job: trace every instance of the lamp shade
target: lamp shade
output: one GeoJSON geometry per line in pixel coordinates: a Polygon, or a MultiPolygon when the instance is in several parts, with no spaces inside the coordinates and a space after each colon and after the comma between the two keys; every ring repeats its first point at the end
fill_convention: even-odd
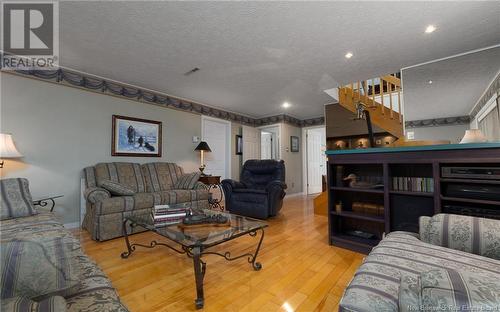
{"type": "Polygon", "coordinates": [[[16,148],[12,138],[12,135],[8,134],[0,133],[0,158],[19,158],[24,156],[16,149],[16,148]]]}
{"type": "Polygon", "coordinates": [[[463,138],[460,143],[462,144],[467,143],[478,143],[487,142],[487,139],[481,131],[482,130],[476,129],[472,129],[470,130],[466,130],[465,134],[463,138]]]}
{"type": "Polygon", "coordinates": [[[211,152],[211,150],[207,143],[205,141],[201,141],[195,149],[195,151],[204,151],[211,152]]]}

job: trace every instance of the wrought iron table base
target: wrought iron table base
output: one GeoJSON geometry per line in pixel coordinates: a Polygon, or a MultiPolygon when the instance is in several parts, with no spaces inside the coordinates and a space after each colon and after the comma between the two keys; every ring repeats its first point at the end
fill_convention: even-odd
{"type": "Polygon", "coordinates": [[[217,190],[221,193],[220,194],[217,199],[213,197],[213,193],[209,193],[211,194],[209,200],[209,205],[211,209],[218,209],[222,211],[225,209],[222,205],[223,201],[223,190],[221,184],[207,184],[206,187],[208,191],[213,190],[211,189],[217,190]]]}
{"type": "Polygon", "coordinates": [[[124,259],[128,258],[136,249],[137,246],[147,248],[153,248],[159,245],[166,247],[180,254],[186,254],[188,257],[193,259],[196,287],[197,297],[195,300],[196,309],[202,309],[204,305],[204,295],[203,282],[206,271],[206,263],[201,258],[205,255],[217,255],[229,261],[233,261],[242,258],[247,257],[247,260],[252,266],[255,271],[259,271],[262,267],[261,263],[256,261],[264,236],[264,230],[263,228],[247,233],[254,238],[257,234],[257,230],[261,230],[261,236],[256,249],[254,253],[247,253],[232,257],[230,251],[223,253],[204,251],[202,246],[190,247],[190,248],[183,246],[179,249],[164,243],[158,242],[155,240],[151,241],[149,245],[147,245],[136,243],[131,244],[129,240],[127,228],[127,223],[130,223],[131,230],[139,224],[130,222],[127,218],[123,222],[123,229],[127,250],[120,255],[124,259]]]}

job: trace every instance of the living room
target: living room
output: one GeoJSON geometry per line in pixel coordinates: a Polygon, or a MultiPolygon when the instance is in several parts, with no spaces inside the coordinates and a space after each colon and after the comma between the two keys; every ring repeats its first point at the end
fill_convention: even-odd
{"type": "MultiPolygon", "coordinates": [[[[412,283],[421,283],[434,266],[454,269],[450,278],[461,276],[466,288],[474,292],[473,278],[488,280],[489,298],[469,295],[468,309],[500,310],[500,235],[498,231],[500,168],[500,8],[496,2],[279,2],[47,1],[43,3],[7,1],[2,2],[2,69],[0,75],[1,189],[2,311],[30,311],[50,303],[55,311],[189,311],[203,308],[208,311],[410,311],[417,306],[434,309],[433,294],[402,291],[412,283]],[[72,264],[65,288],[49,283],[28,287],[35,274],[64,272],[53,261],[63,259],[72,264]],[[436,258],[408,263],[406,245],[436,258]],[[48,266],[30,264],[26,259],[42,251],[48,266]],[[439,238],[441,231],[460,232],[468,239],[439,238]],[[379,19],[381,8],[391,19],[379,19]],[[452,262],[454,257],[478,262],[452,262]],[[59,248],[73,256],[61,257],[59,248]]],[[[456,306],[466,300],[454,289],[443,291],[441,305],[456,306]]]]}

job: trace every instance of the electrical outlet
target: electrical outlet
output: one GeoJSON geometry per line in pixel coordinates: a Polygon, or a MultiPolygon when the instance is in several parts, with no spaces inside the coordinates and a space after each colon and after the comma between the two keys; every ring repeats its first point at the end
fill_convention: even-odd
{"type": "Polygon", "coordinates": [[[193,144],[194,143],[198,143],[200,141],[200,137],[196,136],[193,136],[192,139],[193,144]]]}
{"type": "Polygon", "coordinates": [[[292,182],[291,185],[292,188],[294,188],[294,182],[292,182]]]}

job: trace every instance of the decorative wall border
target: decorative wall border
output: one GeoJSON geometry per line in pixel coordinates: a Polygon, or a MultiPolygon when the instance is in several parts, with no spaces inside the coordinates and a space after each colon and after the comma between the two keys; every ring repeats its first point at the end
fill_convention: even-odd
{"type": "Polygon", "coordinates": [[[500,94],[500,73],[499,73],[489,86],[488,88],[483,94],[474,107],[470,114],[472,118],[476,117],[476,116],[479,112],[486,104],[491,98],[496,93],[500,94]]]}
{"type": "Polygon", "coordinates": [[[405,121],[405,128],[415,128],[430,127],[449,126],[458,125],[469,124],[471,120],[470,116],[459,116],[455,117],[442,118],[430,119],[421,120],[405,121]]]}
{"type": "Polygon", "coordinates": [[[39,79],[65,86],[69,86],[103,94],[120,97],[139,102],[147,103],[164,107],[227,120],[245,125],[256,127],[281,122],[300,127],[324,124],[324,117],[320,117],[302,120],[293,117],[285,114],[262,118],[254,118],[212,107],[184,99],[123,84],[61,68],[52,71],[42,70],[27,70],[5,71],[2,72],[39,79]]]}

